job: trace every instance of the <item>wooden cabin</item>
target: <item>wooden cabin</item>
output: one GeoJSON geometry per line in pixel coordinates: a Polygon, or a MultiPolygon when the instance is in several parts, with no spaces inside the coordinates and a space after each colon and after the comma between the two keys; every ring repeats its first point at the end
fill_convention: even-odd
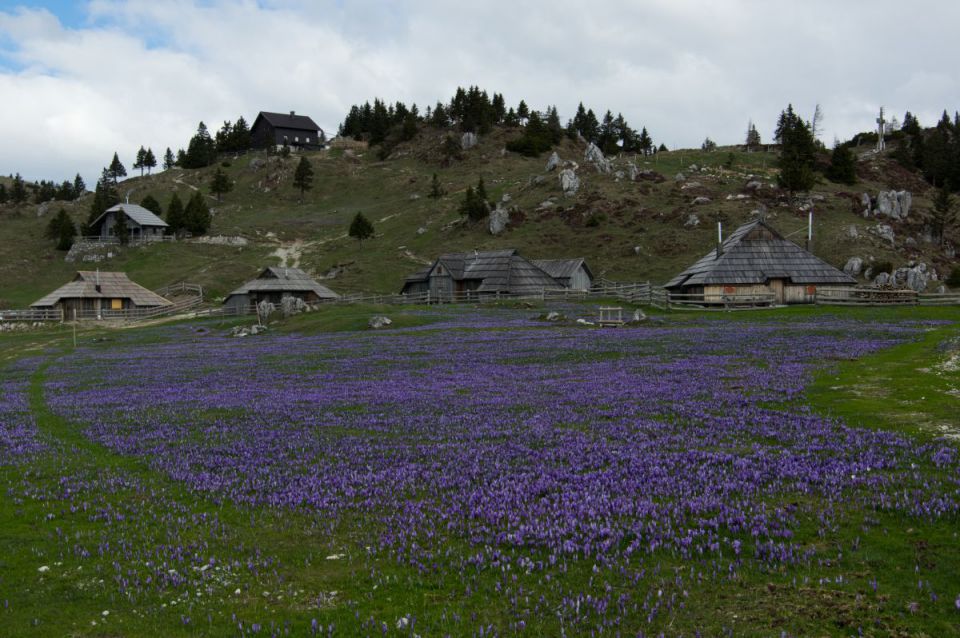
{"type": "Polygon", "coordinates": [[[573,290],[589,291],[593,283],[593,275],[583,258],[574,259],[533,260],[532,263],[544,271],[565,288],[573,290]]]}
{"type": "Polygon", "coordinates": [[[78,271],[73,280],[32,304],[30,308],[63,310],[64,319],[98,317],[109,317],[111,311],[124,311],[171,306],[172,302],[130,280],[124,272],[78,271]]]}
{"type": "Polygon", "coordinates": [[[820,259],[800,246],[786,239],[763,220],[755,220],[737,229],[722,244],[663,286],[672,293],[692,296],[689,300],[702,296],[703,304],[724,304],[732,296],[770,296],[778,304],[814,303],[817,292],[827,289],[846,288],[857,284],[855,279],[820,259]]]}
{"type": "Polygon", "coordinates": [[[324,132],[309,116],[297,115],[293,110],[288,113],[261,112],[257,116],[251,128],[251,138],[254,148],[263,148],[285,146],[309,149],[319,149],[323,147],[325,140],[324,132]]]}
{"type": "Polygon", "coordinates": [[[310,305],[326,300],[337,299],[339,295],[311,278],[300,268],[268,267],[255,278],[230,293],[224,302],[225,305],[240,311],[264,301],[279,305],[284,297],[299,298],[310,305]]]}
{"type": "Polygon", "coordinates": [[[406,278],[402,291],[405,294],[422,294],[429,291],[431,298],[438,300],[487,296],[502,294],[537,294],[544,290],[561,289],[561,285],[543,270],[523,257],[514,249],[476,252],[443,254],[428,267],[406,278]]]}
{"type": "Polygon", "coordinates": [[[109,208],[92,222],[90,227],[93,234],[98,236],[102,239],[113,239],[117,238],[116,225],[121,216],[125,219],[128,231],[128,238],[131,242],[157,240],[162,239],[169,225],[149,210],[139,205],[124,203],[109,208]]]}

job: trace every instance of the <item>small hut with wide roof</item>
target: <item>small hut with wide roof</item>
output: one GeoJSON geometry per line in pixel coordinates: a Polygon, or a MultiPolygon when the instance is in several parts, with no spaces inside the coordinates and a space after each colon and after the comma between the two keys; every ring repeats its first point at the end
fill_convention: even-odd
{"type": "Polygon", "coordinates": [[[298,298],[309,304],[314,304],[322,301],[336,299],[339,295],[311,278],[306,272],[298,268],[276,267],[267,267],[256,277],[230,293],[224,302],[226,306],[239,310],[246,309],[263,301],[279,305],[284,297],[298,298]]]}
{"type": "Polygon", "coordinates": [[[772,295],[777,304],[813,303],[819,290],[851,287],[857,283],[854,278],[822,260],[800,246],[785,238],[765,221],[757,219],[740,227],[716,248],[664,285],[669,292],[696,296],[703,295],[703,303],[724,303],[730,295],[772,295]]]}
{"type": "Polygon", "coordinates": [[[545,290],[559,290],[564,287],[545,271],[519,254],[516,249],[442,254],[431,265],[407,277],[402,290],[403,294],[422,294],[428,291],[433,299],[442,300],[447,299],[495,296],[501,294],[521,295],[538,294],[545,290]]]}
{"type": "Polygon", "coordinates": [[[124,272],[78,271],[73,280],[30,305],[34,309],[61,309],[67,319],[73,318],[74,314],[79,318],[94,316],[99,317],[109,315],[111,311],[125,311],[172,306],[171,301],[131,281],[124,272]]]}

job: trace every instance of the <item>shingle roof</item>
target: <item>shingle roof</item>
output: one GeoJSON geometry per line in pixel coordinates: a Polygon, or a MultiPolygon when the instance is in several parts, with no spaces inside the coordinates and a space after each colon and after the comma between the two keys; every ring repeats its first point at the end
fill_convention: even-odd
{"type": "Polygon", "coordinates": [[[129,218],[141,226],[168,227],[168,224],[152,212],[142,206],[126,203],[122,203],[113,206],[104,211],[90,226],[96,226],[108,213],[122,210],[129,218]]]}
{"type": "Polygon", "coordinates": [[[128,298],[136,307],[151,307],[172,305],[172,302],[130,280],[124,272],[110,272],[78,271],[73,281],[68,283],[33,303],[30,307],[52,307],[62,299],[95,298],[128,298]]]}
{"type": "Polygon", "coordinates": [[[237,289],[231,292],[229,296],[247,294],[252,291],[263,292],[312,292],[322,299],[331,299],[336,298],[340,296],[328,288],[318,283],[302,270],[298,268],[268,267],[256,278],[247,282],[237,289]]]}
{"type": "Polygon", "coordinates": [[[427,269],[406,277],[406,282],[426,281],[430,273],[438,263],[448,271],[454,280],[478,280],[482,283],[475,289],[480,292],[505,292],[520,294],[539,292],[544,289],[552,289],[561,288],[560,284],[544,271],[518,254],[517,249],[504,249],[506,250],[443,254],[427,269]]]}
{"type": "Polygon", "coordinates": [[[275,127],[316,132],[320,131],[320,128],[309,116],[286,113],[277,113],[261,111],[258,116],[264,118],[271,126],[275,127]]]}
{"type": "Polygon", "coordinates": [[[825,262],[796,244],[784,238],[763,220],[756,220],[738,228],[724,241],[719,259],[716,248],[664,285],[667,289],[683,286],[764,284],[770,279],[783,278],[797,284],[856,284],[855,279],[825,262]]]}
{"type": "Polygon", "coordinates": [[[570,279],[582,265],[588,274],[592,279],[592,273],[582,257],[574,259],[532,260],[532,263],[556,279],[570,279]]]}

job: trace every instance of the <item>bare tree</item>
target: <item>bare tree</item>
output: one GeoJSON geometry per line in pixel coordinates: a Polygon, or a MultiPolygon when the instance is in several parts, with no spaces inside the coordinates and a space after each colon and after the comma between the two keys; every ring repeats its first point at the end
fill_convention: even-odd
{"type": "Polygon", "coordinates": [[[811,122],[810,131],[814,140],[817,141],[822,131],[822,125],[824,117],[820,104],[816,103],[815,109],[813,117],[811,122]]]}

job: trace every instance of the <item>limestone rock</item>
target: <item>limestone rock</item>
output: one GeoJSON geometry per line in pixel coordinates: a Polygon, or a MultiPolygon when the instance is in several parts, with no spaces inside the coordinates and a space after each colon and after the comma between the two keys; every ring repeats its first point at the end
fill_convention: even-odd
{"type": "Polygon", "coordinates": [[[630,181],[636,181],[639,174],[639,170],[636,165],[632,162],[628,162],[626,166],[626,175],[630,181]]]}
{"type": "Polygon", "coordinates": [[[863,217],[869,217],[872,209],[872,201],[870,195],[865,192],[861,194],[860,201],[863,211],[863,217]]]}
{"type": "Polygon", "coordinates": [[[636,309],[633,314],[631,321],[631,323],[639,323],[645,321],[647,318],[646,314],[640,309],[636,309]]]}
{"type": "Polygon", "coordinates": [[[879,223],[875,226],[870,228],[870,232],[878,236],[881,240],[889,241],[891,245],[894,244],[895,236],[892,226],[885,224],[879,223]]]}
{"type": "Polygon", "coordinates": [[[554,322],[563,320],[563,315],[556,311],[550,311],[545,315],[544,320],[554,322]]]}
{"type": "Polygon", "coordinates": [[[257,307],[259,316],[261,320],[266,321],[270,315],[276,311],[276,306],[272,303],[265,300],[259,303],[257,307]]]}
{"type": "Polygon", "coordinates": [[[683,172],[679,172],[674,177],[675,181],[679,182],[683,182],[687,179],[685,174],[683,172]]]}
{"type": "Polygon", "coordinates": [[[859,232],[856,226],[852,224],[848,226],[845,232],[846,238],[854,240],[858,239],[860,237],[859,232]]]}
{"type": "Polygon", "coordinates": [[[762,182],[755,180],[751,180],[746,183],[744,187],[746,190],[755,191],[761,189],[763,185],[762,182]]]}
{"type": "Polygon", "coordinates": [[[372,329],[381,329],[389,326],[393,323],[392,320],[385,316],[378,315],[370,318],[368,322],[368,326],[372,329]]]}
{"type": "Polygon", "coordinates": [[[873,284],[878,287],[888,285],[890,282],[890,275],[885,272],[881,272],[873,279],[873,284]]]}
{"type": "Polygon", "coordinates": [[[416,231],[417,235],[422,235],[426,233],[428,228],[420,226],[416,231]]]}
{"type": "Polygon", "coordinates": [[[467,132],[462,135],[460,142],[461,148],[465,151],[470,149],[474,147],[478,144],[478,138],[476,134],[471,132],[467,132]]]}
{"type": "Polygon", "coordinates": [[[509,210],[500,203],[498,203],[494,210],[490,212],[488,226],[490,234],[495,236],[501,234],[509,223],[510,219],[510,215],[509,210]]]}
{"type": "Polygon", "coordinates": [[[912,204],[912,194],[908,191],[899,191],[892,190],[888,191],[882,191],[877,195],[876,212],[877,216],[885,216],[895,220],[901,220],[906,219],[909,214],[912,204]]]}
{"type": "Polygon", "coordinates": [[[607,174],[611,173],[612,169],[611,163],[604,155],[601,149],[592,142],[588,144],[584,157],[585,160],[591,162],[596,169],[598,173],[607,174]]]}
{"type": "Polygon", "coordinates": [[[845,273],[855,277],[860,274],[863,266],[863,260],[858,257],[851,257],[847,262],[843,269],[845,273]]]}
{"type": "Polygon", "coordinates": [[[557,169],[560,165],[561,161],[559,156],[557,152],[553,152],[550,156],[548,160],[545,168],[546,172],[550,172],[557,169]]]}
{"type": "Polygon", "coordinates": [[[566,168],[559,172],[559,182],[564,195],[568,196],[572,196],[576,194],[580,186],[580,182],[579,178],[573,169],[566,168]]]}
{"type": "Polygon", "coordinates": [[[257,171],[265,167],[267,163],[265,159],[258,157],[254,157],[248,164],[248,169],[252,171],[257,171]]]}
{"type": "Polygon", "coordinates": [[[693,228],[698,226],[700,222],[699,218],[695,213],[691,213],[684,222],[684,226],[688,228],[693,228]]]}
{"type": "Polygon", "coordinates": [[[697,196],[691,203],[695,205],[700,205],[710,203],[711,199],[705,196],[697,196]]]}
{"type": "Polygon", "coordinates": [[[681,186],[681,190],[685,190],[697,188],[701,187],[703,185],[697,181],[688,181],[681,186]]]}
{"type": "Polygon", "coordinates": [[[37,206],[36,213],[36,217],[41,217],[45,215],[49,210],[51,202],[43,202],[37,206]]]}

